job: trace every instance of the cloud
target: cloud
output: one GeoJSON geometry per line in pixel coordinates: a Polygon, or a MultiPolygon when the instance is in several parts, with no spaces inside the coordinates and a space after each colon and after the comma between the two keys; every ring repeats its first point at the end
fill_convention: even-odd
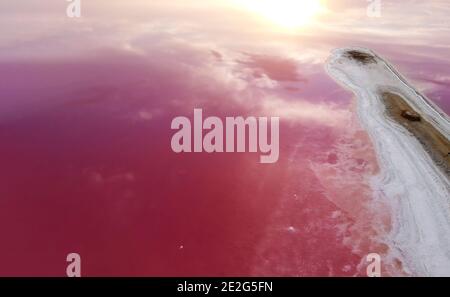
{"type": "Polygon", "coordinates": [[[337,107],[335,104],[325,103],[314,103],[304,100],[299,99],[295,101],[288,101],[277,98],[267,98],[263,101],[262,106],[266,113],[275,116],[279,116],[284,121],[307,124],[317,124],[338,129],[346,127],[350,125],[352,117],[352,113],[350,110],[337,107]]]}
{"type": "Polygon", "coordinates": [[[298,63],[295,61],[290,59],[273,56],[266,55],[250,54],[245,54],[248,60],[241,60],[237,62],[241,63],[243,66],[247,66],[251,68],[255,77],[260,77],[263,75],[267,75],[270,79],[278,81],[293,81],[297,82],[301,81],[305,81],[305,79],[301,77],[297,70],[298,63]]]}

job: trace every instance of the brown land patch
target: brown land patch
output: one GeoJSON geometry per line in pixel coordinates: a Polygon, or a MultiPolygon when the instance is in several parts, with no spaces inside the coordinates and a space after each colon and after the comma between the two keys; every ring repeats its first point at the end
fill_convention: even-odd
{"type": "Polygon", "coordinates": [[[360,51],[354,50],[350,50],[345,53],[346,57],[357,61],[363,64],[366,64],[377,63],[375,57],[372,55],[360,51]]]}
{"type": "Polygon", "coordinates": [[[388,92],[383,92],[382,96],[388,116],[404,127],[412,134],[416,137],[433,160],[444,172],[448,177],[450,174],[450,141],[443,135],[431,124],[422,117],[421,117],[419,113],[409,106],[409,104],[399,95],[388,92]]]}

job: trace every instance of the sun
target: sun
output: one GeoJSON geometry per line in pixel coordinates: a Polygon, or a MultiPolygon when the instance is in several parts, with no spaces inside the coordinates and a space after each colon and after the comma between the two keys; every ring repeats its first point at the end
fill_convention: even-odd
{"type": "Polygon", "coordinates": [[[312,21],[313,18],[320,13],[325,11],[325,8],[321,0],[234,0],[238,5],[263,17],[280,26],[288,28],[295,28],[303,26],[312,21]]]}

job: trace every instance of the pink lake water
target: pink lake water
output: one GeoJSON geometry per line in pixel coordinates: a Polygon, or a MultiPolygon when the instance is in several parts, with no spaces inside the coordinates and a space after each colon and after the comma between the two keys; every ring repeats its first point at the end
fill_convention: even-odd
{"type": "MultiPolygon", "coordinates": [[[[370,181],[379,171],[375,153],[368,135],[359,124],[352,95],[336,84],[325,72],[324,63],[332,48],[355,45],[370,47],[387,59],[446,112],[450,112],[449,87],[450,67],[447,13],[450,9],[447,1],[411,2],[402,13],[397,4],[388,4],[380,19],[367,18],[364,5],[356,1],[334,1],[329,15],[315,27],[305,27],[298,31],[275,30],[273,26],[244,12],[216,5],[203,6],[194,1],[190,7],[179,2],[146,4],[139,1],[101,1],[83,6],[83,18],[77,21],[64,16],[65,3],[12,1],[0,14],[0,122],[0,275],[40,275],[65,276],[67,254],[74,252],[81,254],[83,276],[340,276],[365,275],[364,256],[371,252],[388,254],[388,247],[380,242],[391,228],[388,208],[373,201],[370,181]],[[280,160],[273,164],[259,164],[259,153],[216,154],[174,154],[170,147],[172,118],[180,115],[192,118],[194,108],[202,108],[205,116],[280,116],[280,160]]],[[[401,264],[394,260],[383,267],[387,274],[402,274],[401,264]]]]}

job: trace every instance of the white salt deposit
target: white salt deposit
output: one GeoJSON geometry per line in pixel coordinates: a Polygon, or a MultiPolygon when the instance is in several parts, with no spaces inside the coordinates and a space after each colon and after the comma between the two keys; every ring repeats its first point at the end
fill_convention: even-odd
{"type": "Polygon", "coordinates": [[[401,259],[407,272],[419,276],[450,276],[450,179],[435,164],[416,138],[403,127],[388,117],[381,96],[382,92],[388,91],[399,95],[425,119],[432,124],[448,139],[450,135],[450,122],[448,116],[411,86],[390,64],[370,50],[359,48],[336,49],[326,64],[327,72],[338,82],[355,94],[358,101],[357,110],[360,120],[370,136],[374,144],[381,170],[380,174],[373,179],[374,199],[387,199],[392,210],[392,229],[386,241],[390,248],[390,255],[401,259]],[[377,63],[363,64],[345,55],[348,50],[355,50],[373,55],[377,63]]]}

